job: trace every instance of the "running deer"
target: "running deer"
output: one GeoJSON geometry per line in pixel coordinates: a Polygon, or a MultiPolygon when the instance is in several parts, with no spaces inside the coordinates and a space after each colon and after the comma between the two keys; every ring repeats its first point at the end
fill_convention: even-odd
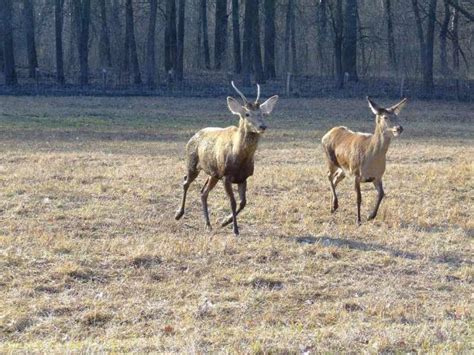
{"type": "Polygon", "coordinates": [[[277,95],[273,96],[263,103],[259,104],[260,92],[260,87],[257,83],[257,97],[255,102],[249,102],[243,93],[231,82],[232,86],[243,100],[243,106],[235,99],[227,96],[227,105],[232,114],[240,117],[239,127],[233,126],[225,128],[217,128],[213,127],[205,128],[196,133],[188,142],[186,148],[186,161],[187,173],[184,178],[183,187],[183,195],[180,208],[176,212],[175,219],[179,220],[184,214],[186,196],[188,188],[202,170],[209,176],[201,190],[201,198],[205,222],[208,229],[211,229],[208,211],[207,201],[209,193],[215,186],[219,180],[223,179],[225,190],[230,202],[232,214],[223,220],[221,227],[233,223],[233,231],[235,235],[239,234],[236,217],[242,211],[246,204],[246,179],[254,173],[254,155],[260,138],[267,127],[263,118],[271,113],[278,99],[277,95]],[[231,184],[238,184],[240,203],[238,209],[231,184]]]}
{"type": "Polygon", "coordinates": [[[354,132],[345,127],[334,127],[322,137],[323,148],[326,154],[328,166],[328,178],[331,186],[332,196],[331,213],[335,212],[338,207],[338,199],[336,193],[336,186],[348,173],[355,177],[355,188],[357,199],[357,225],[361,222],[360,212],[361,200],[360,183],[369,182],[373,183],[378,193],[378,197],[372,212],[368,217],[368,221],[375,218],[384,195],[382,180],[386,164],[386,155],[392,136],[397,137],[402,133],[403,128],[398,121],[398,115],[407,102],[406,98],[397,104],[389,108],[381,108],[367,96],[369,107],[375,115],[376,128],[373,134],[354,132]]]}

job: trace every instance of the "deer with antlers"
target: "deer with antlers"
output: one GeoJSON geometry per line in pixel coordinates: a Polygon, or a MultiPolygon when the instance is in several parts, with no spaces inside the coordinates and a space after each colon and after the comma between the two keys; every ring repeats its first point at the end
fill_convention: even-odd
{"type": "Polygon", "coordinates": [[[177,221],[184,215],[187,190],[191,184],[202,170],[209,176],[201,190],[201,198],[205,222],[208,229],[211,229],[207,201],[209,193],[215,186],[219,180],[223,179],[225,190],[230,202],[232,212],[221,224],[222,228],[232,222],[234,235],[238,235],[237,215],[242,211],[246,204],[246,179],[254,173],[254,156],[260,137],[267,127],[264,118],[271,113],[278,99],[277,95],[271,97],[263,103],[259,104],[260,92],[260,87],[257,83],[257,97],[255,102],[249,102],[245,96],[235,85],[232,80],[231,85],[243,100],[243,106],[235,99],[227,96],[227,105],[232,114],[239,116],[239,127],[233,126],[225,128],[217,128],[213,127],[205,128],[196,133],[188,142],[186,148],[186,161],[187,173],[184,178],[183,187],[183,195],[181,205],[174,216],[177,221]],[[238,209],[231,184],[237,184],[240,200],[238,209]]]}
{"type": "Polygon", "coordinates": [[[369,107],[375,115],[376,128],[373,134],[354,132],[345,127],[334,127],[322,137],[322,144],[326,155],[328,166],[328,178],[330,183],[332,194],[331,212],[335,212],[338,207],[338,199],[336,193],[336,187],[347,173],[355,177],[355,188],[357,199],[357,225],[361,222],[360,212],[361,200],[360,184],[366,182],[372,182],[379,194],[373,210],[368,217],[369,221],[375,218],[384,195],[382,180],[386,164],[386,154],[392,138],[399,136],[404,129],[398,122],[398,115],[407,102],[406,98],[390,108],[381,108],[367,96],[369,107]]]}

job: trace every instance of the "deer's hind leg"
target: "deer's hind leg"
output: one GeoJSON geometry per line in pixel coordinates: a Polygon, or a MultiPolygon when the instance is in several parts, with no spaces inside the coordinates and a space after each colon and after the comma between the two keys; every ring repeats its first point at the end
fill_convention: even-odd
{"type": "Polygon", "coordinates": [[[329,166],[328,179],[330,183],[332,194],[331,209],[331,213],[334,213],[338,208],[338,200],[336,192],[336,188],[339,182],[343,180],[345,176],[344,171],[339,167],[331,163],[330,164],[329,166]]]}
{"type": "Polygon", "coordinates": [[[201,191],[201,198],[203,210],[204,218],[205,218],[206,226],[210,231],[211,227],[209,217],[207,200],[208,198],[209,192],[214,188],[218,181],[219,180],[215,177],[210,176],[206,181],[201,191]]]}
{"type": "Polygon", "coordinates": [[[184,176],[183,187],[183,194],[181,204],[179,209],[177,210],[175,215],[175,219],[178,220],[184,215],[185,207],[185,203],[186,199],[187,191],[190,185],[196,178],[199,174],[200,170],[199,170],[195,167],[191,169],[188,169],[187,175],[184,176]]]}

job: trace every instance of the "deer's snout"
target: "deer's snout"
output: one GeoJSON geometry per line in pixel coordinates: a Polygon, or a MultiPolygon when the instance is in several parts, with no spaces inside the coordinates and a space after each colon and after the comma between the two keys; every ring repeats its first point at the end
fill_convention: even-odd
{"type": "Polygon", "coordinates": [[[399,134],[403,132],[403,127],[400,125],[399,124],[396,128],[396,129],[399,134]]]}
{"type": "Polygon", "coordinates": [[[259,126],[259,130],[263,132],[264,131],[268,128],[267,127],[265,124],[263,124],[259,126]]]}

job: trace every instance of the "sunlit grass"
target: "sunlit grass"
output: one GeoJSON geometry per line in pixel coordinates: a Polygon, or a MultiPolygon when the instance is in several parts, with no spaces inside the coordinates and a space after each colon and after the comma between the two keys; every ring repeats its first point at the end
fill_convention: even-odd
{"type": "MultiPolygon", "coordinates": [[[[356,227],[353,182],[348,178],[339,185],[340,209],[334,216],[329,213],[330,195],[319,138],[333,125],[345,125],[353,129],[371,130],[373,123],[364,100],[281,100],[268,122],[269,128],[257,151],[255,175],[249,179],[248,205],[239,217],[241,236],[234,238],[230,228],[218,229],[217,222],[229,213],[229,204],[220,183],[209,197],[213,233],[205,230],[198,192],[205,178],[201,175],[190,189],[186,214],[179,223],[172,218],[181,196],[184,144],[197,129],[208,126],[225,126],[236,122],[226,110],[224,99],[118,98],[0,98],[0,351],[100,351],[275,352],[329,351],[404,352],[414,351],[452,353],[472,350],[472,286],[474,279],[472,260],[474,168],[473,130],[469,104],[411,102],[403,113],[405,134],[390,147],[384,184],[387,195],[375,221],[356,227]]],[[[371,184],[363,185],[363,215],[367,215],[376,197],[371,184]]]]}

